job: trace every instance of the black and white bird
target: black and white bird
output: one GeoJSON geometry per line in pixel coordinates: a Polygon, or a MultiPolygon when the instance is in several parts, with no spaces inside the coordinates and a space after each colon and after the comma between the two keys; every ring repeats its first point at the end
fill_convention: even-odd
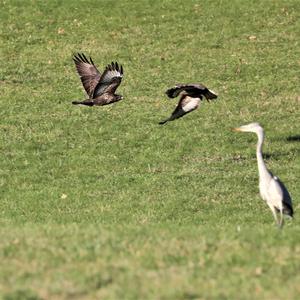
{"type": "Polygon", "coordinates": [[[262,148],[264,140],[264,131],[262,127],[257,123],[250,123],[233,129],[234,131],[245,132],[252,132],[257,134],[258,140],[256,152],[258,166],[259,178],[259,189],[261,198],[265,201],[271,210],[273,214],[275,221],[281,228],[283,224],[283,214],[293,218],[293,209],[291,196],[286,188],[279,178],[273,175],[267,168],[264,162],[262,152],[262,148]],[[277,213],[280,213],[280,219],[278,222],[277,213]]]}
{"type": "Polygon", "coordinates": [[[173,120],[177,119],[183,116],[188,113],[189,113],[198,108],[200,102],[203,98],[203,95],[207,100],[207,101],[215,99],[218,97],[216,93],[209,89],[205,86],[201,84],[178,84],[173,87],[167,90],[166,93],[169,98],[176,98],[179,94],[180,98],[177,106],[169,118],[160,122],[161,125],[173,120]]]}
{"type": "Polygon", "coordinates": [[[121,100],[124,98],[120,95],[114,93],[122,81],[123,73],[123,67],[119,66],[117,62],[113,62],[107,66],[102,74],[99,71],[95,65],[91,57],[90,57],[89,61],[83,53],[81,54],[78,53],[77,56],[75,54],[73,58],[76,68],[81,80],[84,88],[87,93],[89,98],[83,101],[73,101],[72,104],[78,104],[90,106],[100,106],[110,104],[121,100]]]}

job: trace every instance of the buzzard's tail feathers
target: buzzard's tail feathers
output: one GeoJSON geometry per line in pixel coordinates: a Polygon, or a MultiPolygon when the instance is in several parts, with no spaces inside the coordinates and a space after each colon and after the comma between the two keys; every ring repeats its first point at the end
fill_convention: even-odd
{"type": "Polygon", "coordinates": [[[79,104],[83,105],[92,106],[95,104],[91,101],[72,101],[72,104],[75,105],[81,105],[79,104]]]}

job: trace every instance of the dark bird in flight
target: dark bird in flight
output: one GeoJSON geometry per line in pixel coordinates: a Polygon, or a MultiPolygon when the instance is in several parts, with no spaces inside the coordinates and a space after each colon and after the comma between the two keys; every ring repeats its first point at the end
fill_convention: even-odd
{"type": "Polygon", "coordinates": [[[166,122],[174,120],[183,116],[188,113],[189,113],[198,108],[200,102],[203,98],[203,95],[208,101],[217,98],[217,94],[210,90],[205,86],[201,84],[178,84],[173,87],[167,90],[166,93],[169,98],[174,98],[180,95],[180,98],[177,106],[169,118],[160,122],[161,125],[166,123],[166,122]]]}
{"type": "Polygon", "coordinates": [[[117,62],[107,65],[102,75],[96,67],[91,57],[89,61],[84,54],[79,54],[78,52],[77,57],[75,54],[73,58],[76,68],[81,80],[84,88],[87,93],[89,98],[83,101],[73,101],[72,104],[80,104],[90,106],[100,106],[110,104],[121,100],[124,98],[120,95],[114,93],[120,84],[123,76],[123,67],[119,66],[117,62]]]}

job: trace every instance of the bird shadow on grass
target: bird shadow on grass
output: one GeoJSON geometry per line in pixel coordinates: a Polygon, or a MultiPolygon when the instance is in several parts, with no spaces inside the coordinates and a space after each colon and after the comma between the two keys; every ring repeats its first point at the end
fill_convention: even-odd
{"type": "Polygon", "coordinates": [[[269,159],[275,160],[279,160],[280,158],[280,157],[288,155],[287,153],[278,152],[274,153],[270,153],[266,152],[264,153],[263,154],[263,158],[266,160],[271,160],[269,159]]]}
{"type": "Polygon", "coordinates": [[[291,149],[290,151],[286,152],[277,152],[269,153],[267,152],[263,153],[263,158],[266,160],[279,160],[284,157],[289,156],[296,156],[300,154],[300,149],[291,149]]]}
{"type": "MultiPolygon", "coordinates": [[[[293,155],[297,156],[300,152],[300,150],[297,146],[296,148],[289,149],[288,153],[286,150],[285,152],[281,151],[277,151],[272,153],[266,152],[263,153],[263,158],[266,160],[272,159],[275,160],[279,160],[280,158],[281,157],[293,155]]],[[[300,142],[300,135],[292,135],[294,136],[290,136],[282,138],[276,139],[276,141],[282,141],[283,139],[288,142],[292,143],[296,142],[300,142]]],[[[254,154],[253,157],[255,156],[254,154]]]]}
{"type": "MultiPolygon", "coordinates": [[[[275,160],[273,161],[279,160],[283,157],[287,156],[290,154],[287,152],[274,152],[272,153],[266,152],[264,153],[263,154],[263,159],[266,160],[275,160]]],[[[254,155],[250,156],[254,159],[256,159],[256,155],[254,155]]]]}
{"type": "Polygon", "coordinates": [[[286,139],[286,141],[291,142],[300,142],[300,135],[294,135],[292,136],[288,136],[286,139]]]}
{"type": "MultiPolygon", "coordinates": [[[[287,153],[282,152],[270,153],[266,152],[264,153],[263,154],[263,159],[266,160],[279,160],[282,156],[286,156],[289,154],[287,153]]],[[[247,157],[245,156],[237,155],[233,157],[232,156],[233,161],[239,162],[242,161],[247,160],[247,157]]],[[[256,154],[251,154],[251,159],[256,160],[256,154]]]]}

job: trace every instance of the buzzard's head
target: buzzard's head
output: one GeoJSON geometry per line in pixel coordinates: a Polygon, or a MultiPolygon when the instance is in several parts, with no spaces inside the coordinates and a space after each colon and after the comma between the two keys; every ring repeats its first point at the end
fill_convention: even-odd
{"type": "Polygon", "coordinates": [[[121,95],[117,95],[116,93],[115,97],[116,101],[119,101],[123,99],[123,96],[121,95]]]}

